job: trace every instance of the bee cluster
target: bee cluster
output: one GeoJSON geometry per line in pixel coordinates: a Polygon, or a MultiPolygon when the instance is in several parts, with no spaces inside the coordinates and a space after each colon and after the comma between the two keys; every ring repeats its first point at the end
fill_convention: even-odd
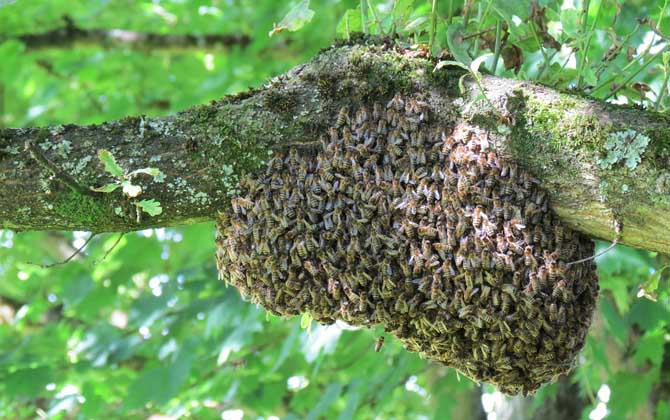
{"type": "Polygon", "coordinates": [[[593,261],[571,265],[567,263],[593,255],[593,242],[563,225],[547,207],[546,193],[530,175],[500,158],[492,148],[486,131],[463,122],[448,131],[431,121],[429,105],[416,97],[405,98],[397,94],[389,103],[362,107],[355,112],[343,108],[329,133],[322,138],[322,151],[309,155],[293,150],[273,156],[265,172],[241,181],[245,195],[232,199],[232,212],[221,215],[217,228],[217,265],[221,277],[238,288],[241,293],[274,314],[286,316],[308,312],[320,323],[333,323],[336,319],[363,326],[382,324],[410,350],[452,366],[476,380],[493,383],[508,394],[531,393],[543,383],[569,371],[586,335],[599,289],[593,261]]]}

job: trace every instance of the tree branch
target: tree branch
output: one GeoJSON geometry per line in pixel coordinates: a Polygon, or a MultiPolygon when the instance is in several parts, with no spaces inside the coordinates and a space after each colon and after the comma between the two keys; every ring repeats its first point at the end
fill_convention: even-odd
{"type": "MultiPolygon", "coordinates": [[[[55,48],[70,48],[86,46],[94,46],[108,48],[126,48],[149,51],[158,50],[180,51],[193,50],[208,50],[227,49],[235,47],[244,48],[250,44],[251,38],[245,34],[204,34],[200,35],[184,34],[165,34],[133,31],[120,29],[112,29],[84,28],[77,26],[69,16],[63,16],[64,26],[44,32],[35,34],[22,34],[15,37],[25,44],[28,50],[37,50],[55,48]]],[[[0,43],[4,37],[0,36],[0,43]]]]}
{"type": "Polygon", "coordinates": [[[341,106],[355,108],[364,103],[387,101],[395,93],[420,94],[431,107],[432,117],[448,128],[465,119],[489,130],[491,141],[503,156],[527,169],[547,189],[552,207],[568,225],[595,238],[615,239],[614,220],[623,224],[620,243],[666,253],[670,252],[670,123],[668,116],[632,108],[618,107],[563,93],[531,83],[486,76],[480,80],[488,100],[482,100],[480,88],[466,76],[466,92],[461,93],[458,87],[462,69],[443,68],[433,73],[434,62],[392,47],[355,45],[332,48],[258,89],[161,118],[132,117],[93,126],[62,126],[0,130],[0,227],[21,230],[65,229],[98,232],[132,230],[210,220],[228,207],[242,174],[262,170],[272,152],[294,146],[302,153],[313,153],[321,147],[317,138],[333,125],[341,106]],[[158,167],[166,178],[137,177],[143,192],[137,199],[154,199],[161,202],[162,214],[137,220],[133,200],[116,191],[93,196],[83,195],[22,150],[27,141],[39,149],[42,156],[85,188],[99,187],[113,181],[97,157],[98,149],[109,149],[126,172],[145,167],[158,167]]]}

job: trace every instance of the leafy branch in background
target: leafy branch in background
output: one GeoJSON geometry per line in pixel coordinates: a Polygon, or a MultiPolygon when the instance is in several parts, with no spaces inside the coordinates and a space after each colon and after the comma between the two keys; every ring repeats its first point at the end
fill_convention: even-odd
{"type": "Polygon", "coordinates": [[[267,34],[271,37],[286,30],[293,32],[300,30],[305,25],[311,21],[314,16],[315,12],[309,8],[310,2],[309,0],[302,0],[294,5],[278,24],[273,24],[273,29],[267,34]]]}
{"type": "MultiPolygon", "coordinates": [[[[127,173],[117,162],[112,153],[107,150],[103,149],[98,152],[98,159],[103,163],[105,171],[112,175],[116,179],[113,182],[106,184],[101,187],[90,187],[92,191],[103,193],[110,193],[115,191],[120,187],[125,196],[131,199],[135,198],[142,194],[142,187],[133,183],[133,179],[141,174],[149,175],[156,181],[161,182],[165,175],[157,168],[151,167],[137,169],[127,173]]],[[[156,216],[162,213],[160,202],[153,199],[145,199],[143,200],[133,200],[132,203],[139,209],[152,216],[156,216]]]]}

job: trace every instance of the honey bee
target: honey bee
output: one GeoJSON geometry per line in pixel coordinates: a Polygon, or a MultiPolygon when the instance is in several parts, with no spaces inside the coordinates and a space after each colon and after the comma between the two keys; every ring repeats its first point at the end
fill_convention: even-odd
{"type": "Polygon", "coordinates": [[[409,307],[406,300],[404,294],[401,294],[397,299],[395,304],[394,307],[395,311],[401,313],[406,313],[409,311],[409,307]]]}
{"type": "Polygon", "coordinates": [[[549,317],[550,321],[555,322],[557,321],[558,317],[558,307],[556,303],[551,303],[549,306],[549,317]]]}
{"type": "Polygon", "coordinates": [[[510,296],[510,295],[505,293],[502,297],[502,304],[501,309],[504,313],[508,314],[510,312],[512,300],[510,296]]]}
{"type": "Polygon", "coordinates": [[[481,226],[482,222],[482,207],[481,205],[477,205],[473,211],[472,217],[473,225],[475,228],[479,228],[481,226]]]}
{"type": "Polygon", "coordinates": [[[555,225],[554,228],[554,235],[557,246],[560,247],[564,240],[565,236],[565,231],[562,225],[555,225]]]}
{"type": "Polygon", "coordinates": [[[475,295],[479,292],[479,288],[471,287],[473,288],[467,288],[467,286],[464,292],[464,301],[469,303],[475,295]]]}
{"type": "Polygon", "coordinates": [[[537,261],[533,255],[532,251],[533,251],[531,246],[526,246],[524,250],[524,262],[526,267],[529,267],[534,270],[537,269],[538,265],[537,261]]]}
{"type": "Polygon", "coordinates": [[[488,218],[485,218],[482,220],[483,224],[484,231],[488,237],[492,237],[496,234],[497,228],[496,224],[488,220],[488,218]]]}
{"type": "Polygon", "coordinates": [[[559,270],[558,265],[555,261],[552,260],[551,259],[547,265],[547,269],[549,278],[552,282],[555,281],[559,274],[559,270]]]}
{"type": "Polygon", "coordinates": [[[475,305],[468,305],[461,307],[458,312],[458,317],[462,319],[463,319],[470,316],[475,313],[476,309],[475,305]]]}
{"type": "Polygon", "coordinates": [[[396,93],[393,98],[387,103],[386,108],[391,108],[395,110],[396,111],[403,111],[405,107],[405,101],[404,101],[399,93],[396,93]]]}
{"type": "Polygon", "coordinates": [[[503,254],[508,251],[507,250],[509,246],[507,241],[504,235],[500,233],[496,236],[497,251],[502,254],[503,254]]]}
{"type": "Polygon", "coordinates": [[[303,266],[311,275],[315,277],[318,275],[319,271],[316,265],[310,260],[306,260],[303,264],[303,266]]]}
{"type": "Polygon", "coordinates": [[[470,182],[467,176],[460,175],[458,176],[457,187],[457,194],[458,194],[460,198],[465,198],[468,192],[470,186],[470,182]]]}
{"type": "Polygon", "coordinates": [[[537,273],[533,272],[532,271],[529,275],[529,282],[525,288],[524,287],[524,292],[527,296],[532,297],[541,289],[541,287],[539,283],[539,279],[537,273]]]}
{"type": "Polygon", "coordinates": [[[349,124],[350,120],[349,115],[349,111],[347,107],[341,107],[338,114],[336,121],[336,125],[337,127],[341,127],[345,125],[345,124],[349,124]]]}
{"type": "Polygon", "coordinates": [[[375,343],[375,348],[374,346],[375,352],[380,352],[385,340],[384,336],[379,336],[381,337],[378,337],[375,343]]]}
{"type": "Polygon", "coordinates": [[[233,210],[235,214],[246,214],[247,210],[250,210],[254,205],[252,201],[246,198],[240,197],[236,197],[231,200],[231,205],[233,210]]]}
{"type": "Polygon", "coordinates": [[[552,292],[552,296],[555,300],[559,298],[564,302],[568,302],[570,297],[570,292],[567,286],[565,279],[562,279],[556,283],[552,292]]]}

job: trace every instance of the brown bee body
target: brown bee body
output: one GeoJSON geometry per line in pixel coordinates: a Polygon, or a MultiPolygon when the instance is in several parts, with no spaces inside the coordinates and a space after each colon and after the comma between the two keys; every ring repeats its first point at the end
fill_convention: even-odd
{"type": "Polygon", "coordinates": [[[384,336],[381,336],[376,340],[374,350],[375,348],[375,352],[380,352],[385,340],[384,336]]]}

